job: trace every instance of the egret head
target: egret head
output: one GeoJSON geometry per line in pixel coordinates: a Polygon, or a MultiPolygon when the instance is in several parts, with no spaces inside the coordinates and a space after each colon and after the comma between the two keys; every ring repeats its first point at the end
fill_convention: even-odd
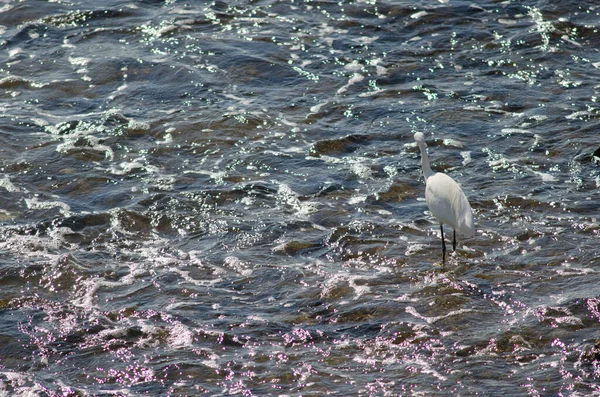
{"type": "Polygon", "coordinates": [[[425,138],[423,133],[421,132],[416,132],[414,135],[414,140],[418,143],[423,143],[425,142],[425,138]]]}

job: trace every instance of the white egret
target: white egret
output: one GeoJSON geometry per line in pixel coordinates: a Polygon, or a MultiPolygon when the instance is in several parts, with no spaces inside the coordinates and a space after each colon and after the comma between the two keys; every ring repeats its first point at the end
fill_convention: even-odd
{"type": "Polygon", "coordinates": [[[438,172],[433,172],[430,167],[426,146],[424,134],[420,132],[414,133],[414,139],[417,143],[419,147],[421,155],[421,164],[426,186],[425,193],[426,201],[430,211],[439,222],[441,232],[443,256],[442,257],[444,263],[445,261],[446,245],[445,247],[443,224],[450,226],[453,230],[453,250],[456,250],[456,232],[466,237],[472,237],[475,233],[472,210],[467,198],[461,188],[451,177],[444,173],[438,172]]]}

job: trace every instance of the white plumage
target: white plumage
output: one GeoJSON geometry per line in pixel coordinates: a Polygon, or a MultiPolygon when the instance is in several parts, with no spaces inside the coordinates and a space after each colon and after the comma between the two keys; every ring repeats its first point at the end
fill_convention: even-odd
{"type": "Polygon", "coordinates": [[[475,233],[473,216],[471,207],[466,196],[458,184],[449,176],[440,172],[433,172],[430,167],[424,136],[421,132],[414,133],[414,138],[418,145],[421,153],[421,164],[426,185],[425,196],[430,211],[439,222],[442,240],[443,260],[445,263],[445,254],[446,250],[444,237],[443,224],[450,226],[453,230],[453,249],[456,250],[456,232],[466,237],[472,237],[475,233]]]}

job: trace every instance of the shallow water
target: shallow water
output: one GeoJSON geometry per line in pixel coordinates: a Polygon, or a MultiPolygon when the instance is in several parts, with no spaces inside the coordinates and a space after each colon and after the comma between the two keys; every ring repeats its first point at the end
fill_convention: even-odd
{"type": "Polygon", "coordinates": [[[0,308],[0,396],[283,395],[600,395],[600,287],[597,208],[600,179],[598,151],[600,56],[598,43],[600,10],[593,2],[427,1],[276,1],[188,2],[183,1],[89,2],[6,1],[0,4],[0,165],[0,308]],[[417,148],[412,138],[415,131],[425,132],[434,169],[445,171],[462,184],[474,210],[477,235],[460,241],[443,267],[438,227],[427,210],[417,148]]]}

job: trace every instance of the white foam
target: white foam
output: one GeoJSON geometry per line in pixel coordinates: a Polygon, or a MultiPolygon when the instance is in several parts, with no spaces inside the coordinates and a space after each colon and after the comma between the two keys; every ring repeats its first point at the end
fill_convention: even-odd
{"type": "Polygon", "coordinates": [[[503,135],[520,134],[529,134],[532,132],[531,131],[527,129],[515,128],[504,128],[500,130],[503,135]]]}
{"type": "Polygon", "coordinates": [[[193,346],[194,340],[194,333],[188,327],[178,322],[170,329],[169,334],[167,341],[171,347],[176,348],[184,348],[193,346]]]}
{"type": "Polygon", "coordinates": [[[469,151],[461,151],[460,153],[463,158],[463,160],[462,165],[464,166],[472,162],[471,152],[469,151]]]}
{"type": "MultiPolygon", "coordinates": [[[[114,152],[110,146],[104,145],[99,143],[99,138],[95,137],[91,135],[85,135],[86,144],[85,149],[103,153],[104,153],[105,159],[113,160],[114,156],[114,152]]],[[[63,143],[56,146],[56,151],[60,153],[68,153],[72,151],[77,151],[81,150],[81,145],[77,142],[79,141],[78,134],[74,134],[68,138],[65,138],[63,143]]]]}
{"type": "Polygon", "coordinates": [[[325,101],[311,107],[310,108],[310,113],[315,114],[313,113],[318,113],[322,107],[328,103],[328,102],[325,101]]]}
{"type": "Polygon", "coordinates": [[[138,170],[153,171],[157,170],[156,167],[147,166],[143,163],[141,157],[128,162],[122,162],[118,165],[119,169],[113,166],[111,169],[111,173],[115,175],[126,175],[138,170]]]}
{"type": "Polygon", "coordinates": [[[362,65],[359,62],[355,60],[354,61],[347,63],[344,67],[345,70],[357,73],[363,69],[362,65]]]}
{"type": "Polygon", "coordinates": [[[429,14],[425,11],[420,11],[415,13],[414,13],[410,15],[410,18],[414,19],[418,19],[423,17],[429,14]]]}
{"type": "Polygon", "coordinates": [[[351,166],[351,170],[360,178],[363,179],[367,179],[372,177],[372,172],[371,168],[363,164],[358,162],[354,162],[351,166]]]}
{"type": "Polygon", "coordinates": [[[368,196],[364,195],[356,195],[358,196],[353,196],[348,200],[348,204],[354,205],[365,202],[368,196]]]}
{"type": "Polygon", "coordinates": [[[21,189],[15,186],[11,181],[8,176],[4,176],[4,177],[0,179],[0,186],[9,192],[13,193],[15,192],[19,192],[22,190],[21,189]]]}
{"type": "Polygon", "coordinates": [[[405,256],[410,256],[415,254],[419,252],[425,251],[428,247],[427,245],[421,244],[409,244],[405,252],[405,256]]]}
{"type": "Polygon", "coordinates": [[[359,93],[359,97],[364,98],[365,98],[378,95],[386,91],[382,89],[376,89],[378,90],[373,90],[361,93],[360,95],[359,93]]]}
{"type": "Polygon", "coordinates": [[[97,278],[93,278],[80,281],[77,285],[77,292],[80,296],[72,300],[72,304],[75,306],[84,308],[89,310],[93,309],[94,305],[94,300],[100,287],[100,283],[99,283],[97,278]]]}
{"type": "Polygon", "coordinates": [[[405,310],[408,313],[424,321],[429,324],[432,324],[440,320],[450,317],[466,313],[473,312],[473,309],[464,309],[454,310],[440,316],[434,316],[428,317],[420,314],[415,308],[411,306],[407,306],[405,310]]]}
{"type": "Polygon", "coordinates": [[[455,139],[451,138],[445,138],[447,139],[443,139],[443,141],[444,145],[458,148],[462,148],[464,147],[463,143],[455,139]]]}
{"type": "Polygon", "coordinates": [[[230,256],[224,259],[225,265],[226,265],[234,270],[239,274],[245,276],[250,276],[253,272],[248,263],[243,261],[238,258],[234,256],[230,256]]]}
{"type": "Polygon", "coordinates": [[[277,198],[281,204],[289,206],[296,210],[297,215],[304,217],[315,212],[317,209],[317,203],[309,201],[304,202],[300,200],[298,194],[291,189],[287,184],[281,183],[278,185],[277,198]]]}
{"type": "Polygon", "coordinates": [[[354,73],[349,79],[347,84],[342,87],[338,89],[337,94],[342,94],[344,93],[353,85],[364,80],[364,76],[362,74],[358,73],[354,73]]]}
{"type": "Polygon", "coordinates": [[[531,169],[530,171],[541,178],[543,182],[555,182],[559,179],[553,175],[549,173],[542,172],[531,169]]]}
{"type": "Polygon", "coordinates": [[[71,64],[75,66],[84,67],[88,65],[91,60],[90,58],[80,57],[69,57],[68,59],[71,64]]]}
{"type": "Polygon", "coordinates": [[[134,120],[130,119],[128,123],[127,129],[130,131],[147,131],[151,128],[150,127],[149,123],[141,121],[134,120]]]}
{"type": "Polygon", "coordinates": [[[44,395],[48,391],[43,389],[39,383],[35,381],[33,377],[29,374],[22,373],[11,371],[0,371],[0,377],[4,377],[7,381],[0,381],[0,397],[36,397],[44,395]]]}
{"type": "Polygon", "coordinates": [[[49,209],[57,207],[61,209],[61,213],[65,215],[70,214],[70,206],[62,201],[43,201],[36,197],[26,198],[25,202],[28,209],[41,210],[49,209]]]}
{"type": "Polygon", "coordinates": [[[357,300],[362,296],[371,292],[371,288],[366,285],[358,285],[356,281],[372,279],[378,277],[374,275],[370,277],[355,275],[345,272],[339,272],[341,273],[327,275],[321,291],[321,297],[324,298],[331,294],[334,289],[341,285],[346,284],[353,290],[354,294],[352,297],[353,300],[357,300]]]}

